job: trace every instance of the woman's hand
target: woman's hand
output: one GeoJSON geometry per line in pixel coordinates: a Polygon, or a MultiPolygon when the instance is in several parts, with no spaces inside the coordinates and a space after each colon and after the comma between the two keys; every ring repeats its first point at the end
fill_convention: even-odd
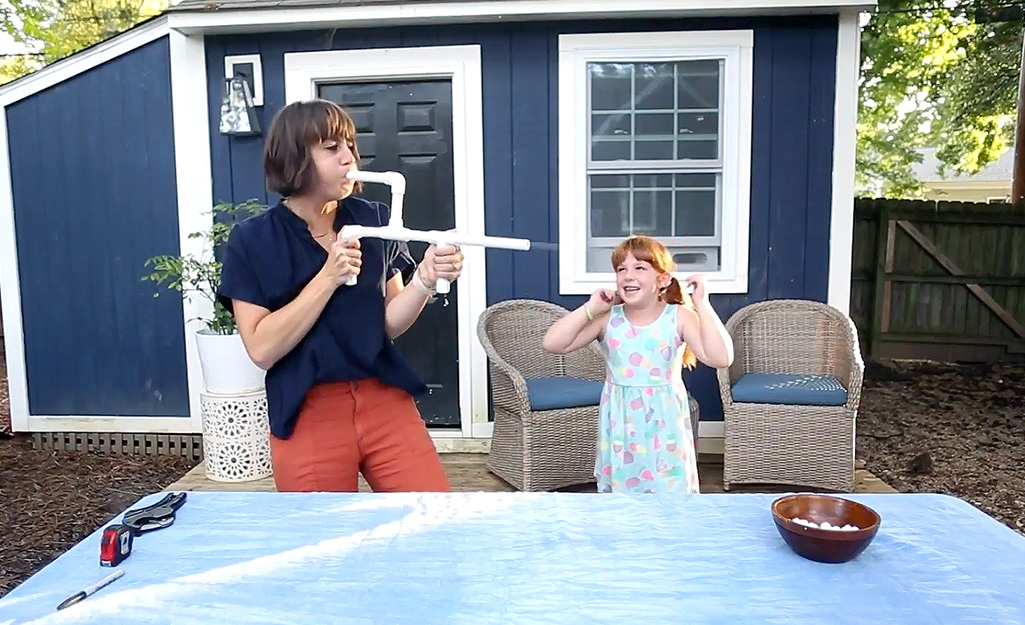
{"type": "Polygon", "coordinates": [[[438,279],[443,279],[453,282],[460,276],[464,258],[458,246],[449,245],[438,247],[431,245],[425,252],[423,260],[418,269],[421,279],[428,288],[435,289],[438,279]]]}
{"type": "Polygon", "coordinates": [[[330,280],[331,284],[336,287],[345,284],[351,277],[359,275],[362,261],[359,239],[354,239],[348,241],[338,240],[332,245],[322,270],[322,274],[330,280]]]}

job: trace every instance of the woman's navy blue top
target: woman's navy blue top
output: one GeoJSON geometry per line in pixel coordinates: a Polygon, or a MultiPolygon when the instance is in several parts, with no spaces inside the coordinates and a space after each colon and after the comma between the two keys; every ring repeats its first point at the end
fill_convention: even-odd
{"type": "MultiPolygon", "coordinates": [[[[301,341],[266,372],[266,390],[271,432],[278,438],[290,437],[307,392],[318,383],[375,378],[386,384],[400,388],[416,396],[428,389],[399,353],[385,331],[384,283],[398,272],[407,282],[416,266],[405,243],[365,237],[361,241],[362,265],[356,286],[338,286],[313,326],[301,341]]],[[[293,301],[321,269],[327,258],[327,252],[311,236],[303,219],[280,203],[265,212],[239,223],[233,228],[224,250],[219,301],[231,312],[233,299],[249,302],[274,312],[293,301]]],[[[386,205],[350,196],[338,203],[334,225],[335,231],[348,224],[375,226],[386,225],[391,212],[386,205]]]]}

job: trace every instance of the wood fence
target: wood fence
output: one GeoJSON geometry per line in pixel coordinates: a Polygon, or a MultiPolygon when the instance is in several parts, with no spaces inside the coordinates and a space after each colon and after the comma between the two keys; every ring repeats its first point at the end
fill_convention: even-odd
{"type": "Polygon", "coordinates": [[[930,202],[877,199],[857,199],[855,205],[851,315],[858,327],[865,356],[888,358],[924,358],[945,361],[1025,361],[1025,205],[930,202]]]}

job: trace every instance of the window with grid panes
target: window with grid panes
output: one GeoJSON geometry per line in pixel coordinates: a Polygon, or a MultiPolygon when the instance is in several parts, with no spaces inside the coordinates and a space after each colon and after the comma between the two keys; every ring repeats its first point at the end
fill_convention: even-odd
{"type": "Polygon", "coordinates": [[[560,111],[560,244],[564,258],[560,258],[560,281],[563,293],[586,293],[611,276],[610,255],[617,244],[634,233],[654,236],[671,248],[680,274],[700,272],[730,292],[746,290],[746,246],[750,145],[750,32],[728,33],[642,33],[562,36],[560,40],[560,97],[569,94],[560,111]],[[568,159],[563,163],[564,153],[572,146],[568,159]]]}
{"type": "Polygon", "coordinates": [[[721,228],[719,191],[722,173],[720,111],[721,59],[668,62],[592,62],[587,64],[589,114],[588,195],[588,271],[606,271],[611,250],[624,238],[634,233],[654,236],[673,249],[680,269],[711,271],[718,270],[721,228]]]}

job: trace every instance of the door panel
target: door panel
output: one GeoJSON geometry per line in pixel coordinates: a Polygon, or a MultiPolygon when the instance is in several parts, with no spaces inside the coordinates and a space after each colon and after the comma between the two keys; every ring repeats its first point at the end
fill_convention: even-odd
{"type": "MultiPolygon", "coordinates": [[[[406,178],[403,219],[408,228],[444,230],[455,227],[453,165],[451,148],[452,128],[452,93],[450,80],[320,84],[319,96],[338,103],[350,113],[357,127],[361,169],[377,171],[400,171],[406,178]]],[[[396,341],[396,345],[429,386],[430,394],[418,399],[418,405],[427,425],[459,427],[458,326],[457,308],[458,286],[456,282],[445,302],[441,299],[427,306],[417,323],[396,341]]],[[[366,184],[362,196],[391,204],[390,190],[386,185],[366,184]]],[[[415,260],[421,261],[427,244],[410,241],[409,248],[415,260]]]]}

